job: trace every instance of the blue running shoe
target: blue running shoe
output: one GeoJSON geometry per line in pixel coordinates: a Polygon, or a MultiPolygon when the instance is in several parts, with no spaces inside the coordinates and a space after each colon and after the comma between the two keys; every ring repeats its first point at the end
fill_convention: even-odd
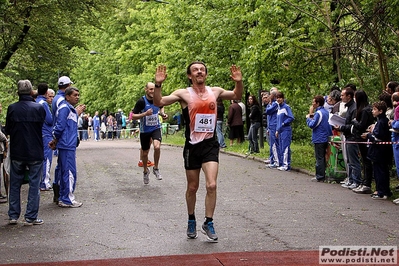
{"type": "Polygon", "coordinates": [[[213,222],[208,222],[207,224],[203,224],[201,228],[202,233],[206,235],[208,240],[208,242],[218,242],[218,236],[216,235],[213,222]]]}
{"type": "Polygon", "coordinates": [[[189,239],[193,239],[197,238],[198,234],[197,235],[196,225],[196,221],[194,220],[188,220],[187,236],[189,239]]]}

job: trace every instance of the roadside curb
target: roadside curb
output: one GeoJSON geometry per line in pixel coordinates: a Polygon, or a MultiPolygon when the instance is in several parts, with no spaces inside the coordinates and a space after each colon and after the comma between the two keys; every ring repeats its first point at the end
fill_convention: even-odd
{"type": "MultiPolygon", "coordinates": [[[[243,154],[233,152],[224,150],[225,149],[220,149],[220,152],[223,153],[234,156],[239,157],[240,157],[243,159],[252,160],[260,162],[264,164],[264,159],[254,156],[243,155],[243,154]]],[[[291,167],[291,171],[297,172],[311,176],[315,175],[311,172],[307,170],[299,168],[293,167],[291,167]]],[[[162,145],[165,145],[173,147],[179,147],[183,148],[183,146],[174,144],[162,143],[162,145]]]]}
{"type": "MultiPolygon", "coordinates": [[[[225,151],[221,149],[220,152],[234,156],[240,157],[244,159],[252,160],[260,162],[264,164],[264,159],[254,156],[250,156],[241,154],[228,151],[225,151]]],[[[304,169],[299,168],[291,167],[291,171],[293,171],[305,174],[312,176],[314,174],[309,171],[304,169]]]]}

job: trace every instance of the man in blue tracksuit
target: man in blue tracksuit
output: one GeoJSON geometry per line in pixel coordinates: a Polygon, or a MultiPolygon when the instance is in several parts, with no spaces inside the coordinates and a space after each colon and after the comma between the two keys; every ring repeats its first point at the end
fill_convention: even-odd
{"type": "MultiPolygon", "coordinates": [[[[52,102],[52,106],[51,111],[52,109],[53,123],[53,127],[55,126],[57,118],[56,114],[59,107],[59,106],[65,102],[65,90],[73,83],[68,76],[61,76],[58,81],[58,90],[52,102]]],[[[55,170],[54,175],[53,188],[54,196],[53,201],[58,204],[59,198],[59,189],[60,171],[58,163],[59,159],[58,157],[56,168],[55,166],[55,170]]]]}
{"type": "Polygon", "coordinates": [[[278,155],[279,145],[275,135],[276,131],[277,119],[278,104],[276,100],[276,93],[278,92],[276,88],[272,88],[272,89],[270,93],[270,101],[266,108],[265,112],[267,116],[267,123],[268,127],[267,129],[269,137],[269,148],[270,146],[269,155],[270,161],[268,167],[273,168],[277,168],[280,164],[278,155]]]}
{"type": "Polygon", "coordinates": [[[291,124],[294,119],[291,108],[285,103],[284,98],[284,94],[280,92],[276,92],[276,100],[279,107],[277,113],[277,118],[276,133],[275,135],[279,144],[279,150],[278,154],[279,158],[279,167],[276,169],[283,171],[288,171],[292,168],[290,167],[291,157],[291,153],[290,146],[292,139],[292,131],[291,124]]]}
{"type": "Polygon", "coordinates": [[[78,135],[77,127],[78,115],[78,111],[73,107],[79,102],[79,89],[72,87],[68,87],[65,91],[65,101],[58,108],[56,114],[56,123],[53,129],[53,139],[49,144],[52,149],[58,148],[58,164],[60,173],[58,206],[63,207],[69,207],[74,208],[82,206],[82,203],[75,200],[74,192],[76,184],[77,173],[76,168],[76,150],[78,135]]]}
{"type": "Polygon", "coordinates": [[[40,104],[44,107],[46,114],[42,129],[43,145],[44,151],[43,172],[43,176],[41,180],[40,187],[40,191],[46,191],[51,190],[52,186],[50,182],[50,171],[52,162],[53,152],[47,144],[53,139],[52,136],[53,120],[51,112],[46,98],[48,89],[48,84],[44,83],[40,83],[38,86],[38,95],[35,101],[40,104]]]}
{"type": "Polygon", "coordinates": [[[97,110],[95,113],[95,116],[93,118],[93,125],[94,137],[95,141],[99,141],[100,139],[100,130],[101,124],[99,114],[97,110]]]}
{"type": "Polygon", "coordinates": [[[306,122],[308,127],[312,129],[312,142],[314,145],[316,164],[315,168],[316,172],[316,176],[311,181],[323,182],[325,179],[326,161],[325,157],[329,139],[332,135],[332,128],[328,121],[329,119],[329,111],[324,108],[324,101],[325,101],[323,96],[315,96],[312,102],[312,106],[314,114],[308,114],[306,117],[306,122]]]}

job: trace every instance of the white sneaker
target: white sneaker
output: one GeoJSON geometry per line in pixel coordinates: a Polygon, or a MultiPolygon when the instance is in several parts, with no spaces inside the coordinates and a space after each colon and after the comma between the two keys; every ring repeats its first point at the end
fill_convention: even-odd
{"type": "Polygon", "coordinates": [[[16,225],[18,222],[18,220],[16,219],[9,219],[9,224],[12,225],[16,225]]]}
{"type": "Polygon", "coordinates": [[[153,168],[153,173],[156,177],[157,180],[162,180],[162,176],[159,171],[159,169],[157,169],[153,168]]]}
{"type": "Polygon", "coordinates": [[[348,182],[345,183],[340,186],[344,188],[348,188],[352,185],[351,181],[350,183],[348,178],[348,182]]]}
{"type": "Polygon", "coordinates": [[[358,184],[354,182],[355,183],[353,183],[347,187],[347,188],[352,190],[359,187],[359,184],[358,184]]]}
{"type": "Polygon", "coordinates": [[[74,208],[80,207],[84,204],[81,202],[79,202],[75,200],[73,200],[72,203],[73,204],[69,207],[74,208]]]}
{"type": "Polygon", "coordinates": [[[372,192],[371,188],[367,186],[361,185],[363,186],[360,186],[356,189],[351,190],[356,193],[363,194],[371,194],[372,192]]]}
{"type": "Polygon", "coordinates": [[[64,208],[76,208],[81,207],[83,203],[79,202],[78,202],[74,200],[73,202],[72,200],[72,204],[65,204],[64,202],[60,201],[58,202],[58,206],[64,208]]]}
{"type": "Polygon", "coordinates": [[[372,199],[381,200],[386,200],[389,198],[385,195],[381,197],[377,194],[373,195],[372,194],[372,199]]]}
{"type": "Polygon", "coordinates": [[[280,166],[282,167],[277,167],[278,170],[283,171],[289,171],[289,167],[285,166],[280,166]]]}
{"type": "Polygon", "coordinates": [[[349,182],[349,178],[348,177],[346,178],[342,181],[341,180],[340,184],[345,184],[349,182]]]}
{"type": "Polygon", "coordinates": [[[143,172],[143,180],[144,184],[149,184],[149,175],[150,173],[149,168],[147,172],[143,172]]]}

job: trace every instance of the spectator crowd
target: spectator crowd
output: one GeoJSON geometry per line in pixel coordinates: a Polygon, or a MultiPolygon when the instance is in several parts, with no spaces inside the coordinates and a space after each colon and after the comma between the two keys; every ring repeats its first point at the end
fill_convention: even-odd
{"type": "MultiPolygon", "coordinates": [[[[137,138],[146,132],[140,132],[140,125],[143,115],[135,105],[127,117],[121,108],[114,112],[95,112],[93,116],[86,111],[86,106],[79,104],[79,90],[73,86],[68,76],[59,77],[57,94],[44,83],[39,84],[37,91],[33,91],[32,84],[27,80],[21,80],[18,84],[19,101],[9,106],[7,111],[6,126],[0,130],[0,147],[4,155],[0,158],[2,163],[9,159],[4,175],[11,175],[11,181],[5,182],[6,195],[0,194],[0,203],[9,202],[9,224],[16,224],[20,214],[20,189],[22,184],[29,182],[31,189],[23,222],[28,225],[39,225],[44,222],[38,218],[39,197],[33,190],[47,191],[52,190],[54,194],[54,202],[61,207],[79,207],[83,204],[77,201],[74,196],[77,175],[76,164],[76,148],[81,141],[96,140],[94,141],[137,138]],[[51,184],[50,170],[54,153],[58,156],[54,179],[51,184]],[[29,129],[29,134],[21,134],[21,128],[29,129]],[[31,111],[36,115],[25,115],[31,111]],[[38,145],[26,145],[33,142],[38,145]]],[[[393,196],[391,185],[391,170],[396,168],[396,176],[399,177],[399,83],[391,81],[372,103],[364,90],[358,90],[354,84],[348,84],[341,89],[334,86],[327,95],[314,95],[305,121],[312,133],[311,140],[314,148],[315,164],[315,175],[311,180],[315,182],[324,182],[332,180],[328,174],[337,170],[336,166],[338,155],[343,157],[343,177],[339,180],[342,187],[358,194],[370,194],[371,198],[377,200],[387,200],[393,196]]],[[[221,150],[248,140],[248,150],[247,155],[260,153],[259,139],[264,137],[268,143],[269,155],[265,162],[268,168],[283,171],[291,171],[291,160],[292,124],[295,120],[291,107],[286,101],[284,93],[274,87],[267,91],[262,92],[260,99],[253,95],[248,95],[246,104],[237,99],[231,100],[226,114],[222,98],[217,98],[217,122],[214,129],[221,150]],[[261,137],[259,129],[264,129],[266,133],[261,137]]],[[[160,142],[162,138],[159,131],[159,135],[148,138],[144,151],[140,151],[139,166],[144,167],[144,183],[148,185],[149,166],[154,166],[153,170],[158,180],[162,180],[158,167],[159,155],[155,156],[155,164],[148,160],[149,146],[154,145],[154,151],[159,151],[160,142]]],[[[163,111],[163,106],[159,111],[154,104],[151,109],[151,117],[157,117],[156,130],[160,129],[160,122],[168,117],[163,111]]],[[[152,100],[155,87],[154,83],[147,83],[146,94],[152,100]]],[[[184,123],[179,112],[173,116],[179,126],[184,123]]],[[[399,199],[393,199],[393,203],[399,204],[399,199]]],[[[399,185],[392,190],[399,191],[399,185]]],[[[142,102],[146,106],[146,97],[142,102]]]]}

